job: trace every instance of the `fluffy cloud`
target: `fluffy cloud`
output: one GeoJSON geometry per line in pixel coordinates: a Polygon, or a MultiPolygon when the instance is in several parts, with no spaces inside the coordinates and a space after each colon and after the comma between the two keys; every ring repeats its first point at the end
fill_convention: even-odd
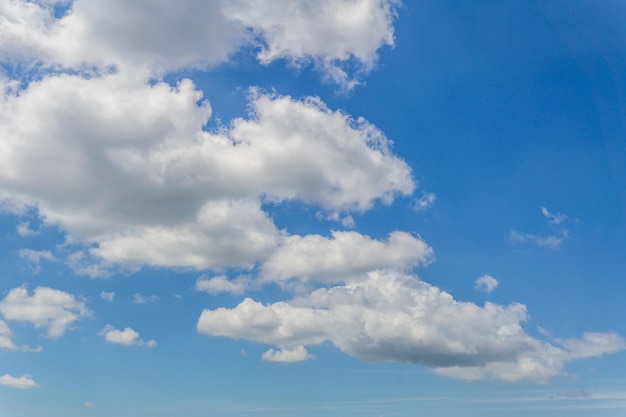
{"type": "Polygon", "coordinates": [[[433,251],[424,241],[405,232],[392,232],[385,241],[375,240],[356,232],[346,232],[332,231],[332,238],[315,235],[299,236],[295,235],[287,237],[283,243],[262,266],[263,281],[280,281],[292,278],[307,279],[329,283],[344,282],[350,278],[363,277],[365,272],[375,269],[386,268],[404,269],[428,262],[433,258],[433,251]]]}
{"type": "Polygon", "coordinates": [[[14,377],[10,375],[6,374],[0,377],[0,385],[9,387],[13,388],[24,389],[29,389],[41,386],[31,378],[26,375],[19,377],[14,377]]]}
{"type": "Polygon", "coordinates": [[[227,16],[241,22],[261,38],[264,46],[258,55],[259,60],[265,64],[282,57],[300,64],[311,60],[324,70],[329,78],[350,88],[354,83],[340,64],[352,59],[360,63],[366,72],[375,64],[377,50],[384,45],[393,45],[393,23],[397,1],[393,0],[369,0],[347,1],[321,0],[299,0],[294,2],[289,0],[269,1],[238,0],[229,2],[224,9],[227,16]]]}
{"type": "Polygon", "coordinates": [[[278,362],[287,363],[300,362],[308,360],[313,358],[313,354],[311,356],[303,346],[297,346],[291,349],[282,349],[278,350],[270,349],[262,354],[262,359],[271,362],[278,362]]]}
{"type": "Polygon", "coordinates": [[[106,325],[98,334],[104,337],[107,342],[114,344],[119,344],[125,346],[129,346],[133,345],[140,346],[153,347],[157,346],[157,342],[154,340],[144,341],[140,338],[140,334],[128,326],[122,330],[117,329],[110,325],[106,325]]]}
{"type": "Polygon", "coordinates": [[[210,294],[217,294],[226,293],[234,295],[242,294],[248,286],[247,280],[242,278],[233,280],[229,280],[225,275],[221,275],[210,278],[201,277],[196,282],[195,288],[197,291],[206,292],[210,294]]]}
{"type": "Polygon", "coordinates": [[[78,301],[73,295],[54,289],[46,287],[37,287],[30,296],[25,287],[19,287],[10,291],[0,303],[0,312],[5,319],[32,323],[37,328],[43,327],[47,328],[47,335],[51,338],[59,338],[75,322],[83,317],[88,316],[90,312],[82,301],[78,301]]]}
{"type": "Polygon", "coordinates": [[[475,287],[477,289],[489,293],[493,292],[497,287],[499,283],[496,279],[489,275],[483,275],[476,280],[475,287]]]}
{"type": "Polygon", "coordinates": [[[560,373],[565,361],[578,357],[575,352],[583,350],[595,356],[623,349],[623,338],[603,335],[582,338],[585,349],[571,347],[574,342],[562,343],[562,347],[535,339],[524,332],[522,324],[527,318],[526,307],[520,304],[505,306],[487,303],[482,307],[472,303],[456,301],[448,294],[412,276],[390,271],[369,272],[366,279],[335,287],[318,289],[308,295],[281,302],[266,305],[247,298],[233,309],[221,308],[203,311],[197,323],[198,331],[205,334],[258,341],[280,347],[281,351],[269,353],[265,356],[281,358],[280,352],[301,352],[300,347],[330,342],[346,353],[368,361],[406,361],[431,367],[441,374],[467,379],[493,377],[510,381],[543,381],[560,373]]]}
{"type": "MultiPolygon", "coordinates": [[[[35,205],[46,222],[67,230],[70,240],[95,244],[90,254],[105,261],[121,264],[205,268],[250,267],[269,256],[281,241],[281,234],[261,207],[262,201],[298,200],[330,211],[367,210],[377,201],[388,203],[398,194],[412,194],[414,185],[408,165],[390,152],[390,141],[376,128],[363,120],[354,120],[340,112],[332,111],[314,97],[299,101],[292,98],[252,94],[250,118],[234,120],[230,127],[211,133],[201,130],[211,111],[191,82],[182,80],[176,88],[159,82],[151,86],[117,73],[89,79],[66,75],[46,77],[18,95],[5,97],[0,114],[0,165],[0,186],[15,203],[35,205]]],[[[79,262],[76,269],[95,276],[102,274],[79,262]]]]}
{"type": "Polygon", "coordinates": [[[371,69],[376,60],[377,51],[382,45],[393,45],[393,28],[396,0],[305,0],[277,2],[273,0],[202,1],[188,0],[172,3],[166,0],[130,2],[122,0],[75,0],[68,4],[70,10],[60,19],[55,18],[52,7],[54,3],[67,3],[60,1],[32,2],[24,0],[13,0],[0,4],[0,59],[16,61],[40,60],[47,64],[78,68],[89,66],[147,67],[156,73],[192,67],[205,68],[225,61],[244,44],[262,44],[258,57],[263,64],[282,58],[299,63],[313,61],[332,79],[349,87],[355,83],[341,64],[354,60],[365,71],[371,69]]]}

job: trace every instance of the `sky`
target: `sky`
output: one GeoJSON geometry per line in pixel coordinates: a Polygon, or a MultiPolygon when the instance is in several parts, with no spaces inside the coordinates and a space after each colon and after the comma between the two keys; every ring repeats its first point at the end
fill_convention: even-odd
{"type": "Polygon", "coordinates": [[[537,1],[227,0],[5,0],[0,7],[0,416],[17,417],[366,416],[622,416],[626,407],[626,278],[626,5],[619,1],[537,1]]]}

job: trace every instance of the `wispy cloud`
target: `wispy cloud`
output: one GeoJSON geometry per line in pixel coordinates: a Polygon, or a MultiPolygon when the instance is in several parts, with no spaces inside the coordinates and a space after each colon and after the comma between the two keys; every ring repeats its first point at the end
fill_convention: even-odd
{"type": "Polygon", "coordinates": [[[160,298],[156,295],[153,295],[145,296],[141,294],[137,293],[133,295],[133,297],[132,302],[136,304],[144,304],[148,303],[155,302],[160,298]]]}
{"type": "Polygon", "coordinates": [[[568,216],[564,214],[559,213],[555,214],[551,213],[546,207],[541,207],[541,211],[544,216],[545,217],[553,224],[559,224],[567,220],[568,216]]]}
{"type": "Polygon", "coordinates": [[[436,199],[436,194],[427,192],[422,192],[421,196],[415,199],[412,205],[413,209],[417,211],[423,211],[431,207],[435,203],[436,199]]]}
{"type": "Polygon", "coordinates": [[[568,235],[562,236],[551,235],[547,236],[540,236],[528,233],[522,233],[512,230],[509,236],[511,242],[518,243],[531,243],[536,245],[540,247],[546,247],[554,249],[560,247],[564,239],[568,235]]]}

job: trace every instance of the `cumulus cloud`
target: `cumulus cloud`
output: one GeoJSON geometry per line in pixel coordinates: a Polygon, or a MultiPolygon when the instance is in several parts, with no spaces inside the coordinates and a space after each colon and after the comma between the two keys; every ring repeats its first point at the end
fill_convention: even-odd
{"type": "Polygon", "coordinates": [[[83,404],[84,407],[91,408],[95,407],[97,404],[95,402],[85,401],[83,404]]]}
{"type": "Polygon", "coordinates": [[[405,269],[429,262],[433,259],[433,251],[423,240],[408,233],[398,231],[390,233],[385,241],[375,240],[356,232],[347,232],[333,231],[330,238],[317,235],[298,236],[294,235],[286,237],[283,245],[276,250],[262,266],[262,279],[266,281],[281,281],[296,277],[300,280],[314,280],[318,282],[336,283],[364,276],[365,272],[375,269],[386,268],[405,269]]]}
{"type": "Polygon", "coordinates": [[[300,362],[308,360],[313,358],[313,355],[310,355],[304,347],[305,346],[297,346],[288,350],[284,348],[279,350],[270,349],[262,354],[262,359],[271,362],[278,362],[287,363],[300,362]]]}
{"type": "Polygon", "coordinates": [[[46,287],[37,287],[30,296],[26,287],[19,287],[11,290],[0,303],[0,313],[8,320],[27,322],[31,323],[37,328],[45,327],[49,338],[59,338],[75,322],[84,317],[89,316],[90,312],[82,301],[77,300],[73,295],[62,291],[46,287]]]}
{"type": "Polygon", "coordinates": [[[493,292],[499,283],[496,279],[489,275],[483,275],[476,280],[475,287],[477,289],[489,293],[493,292]]]}
{"type": "MultiPolygon", "coordinates": [[[[576,358],[577,350],[563,343],[559,346],[530,337],[522,328],[522,323],[527,320],[526,306],[519,304],[504,306],[488,303],[481,307],[473,303],[454,300],[452,296],[412,276],[392,271],[374,271],[367,274],[367,278],[344,285],[318,289],[305,296],[265,305],[248,298],[232,309],[224,308],[203,311],[197,323],[198,331],[203,334],[251,340],[278,346],[280,351],[266,354],[271,357],[281,357],[280,352],[300,351],[298,347],[310,346],[330,342],[344,352],[367,361],[403,361],[427,366],[442,374],[465,379],[497,378],[509,381],[529,381],[542,382],[562,372],[564,362],[576,358]]],[[[618,343],[607,343],[602,337],[584,337],[585,351],[598,355],[622,349],[618,343]]]]}
{"type": "Polygon", "coordinates": [[[145,67],[157,74],[189,67],[204,68],[224,62],[243,45],[261,45],[257,58],[264,64],[283,58],[301,65],[312,61],[331,79],[350,89],[356,82],[344,65],[353,61],[357,64],[357,72],[367,72],[375,65],[378,48],[384,45],[393,45],[393,24],[397,0],[391,0],[300,0],[296,1],[250,0],[200,2],[189,0],[172,3],[165,0],[141,3],[118,0],[76,0],[68,4],[70,11],[60,18],[55,18],[52,6],[55,2],[32,2],[25,0],[15,0],[0,4],[0,59],[20,62],[41,61],[48,65],[78,68],[96,66],[145,67]]]}
{"type": "Polygon", "coordinates": [[[224,274],[210,278],[202,277],[197,279],[195,287],[196,291],[206,292],[210,294],[218,294],[225,293],[233,295],[238,295],[243,293],[247,288],[249,283],[247,279],[243,278],[233,280],[229,280],[224,274]]]}
{"type": "Polygon", "coordinates": [[[355,1],[305,0],[291,1],[287,0],[271,1],[240,0],[228,2],[225,11],[226,15],[241,22],[259,36],[264,46],[258,55],[259,60],[264,63],[283,58],[298,64],[306,63],[312,61],[326,73],[327,77],[349,88],[357,83],[346,71],[342,64],[351,60],[358,62],[364,71],[370,70],[376,61],[378,49],[384,45],[393,45],[393,23],[395,16],[395,6],[399,3],[394,0],[361,0],[355,1]]]}
{"type": "Polygon", "coordinates": [[[368,210],[377,200],[389,204],[397,194],[412,194],[414,185],[408,165],[390,152],[391,142],[376,128],[362,119],[354,120],[341,112],[329,110],[317,97],[302,100],[256,93],[251,96],[251,117],[237,119],[217,133],[202,130],[211,110],[190,81],[181,81],[175,88],[160,82],[150,86],[117,73],[89,79],[67,75],[51,76],[30,85],[26,90],[0,103],[0,166],[0,186],[11,199],[35,206],[46,223],[56,225],[69,234],[67,239],[94,245],[88,252],[78,251],[67,261],[76,272],[95,277],[108,275],[111,263],[135,267],[143,265],[185,267],[197,269],[239,267],[249,268],[268,257],[281,241],[281,234],[261,206],[262,202],[296,200],[331,211],[368,210]],[[39,120],[34,126],[29,120],[39,120]]]}
{"type": "Polygon", "coordinates": [[[19,377],[14,377],[8,374],[4,374],[6,375],[0,376],[0,385],[20,389],[27,389],[36,388],[40,386],[38,383],[33,380],[30,376],[26,375],[19,377]]]}
{"type": "Polygon", "coordinates": [[[149,347],[149,348],[157,346],[157,342],[153,340],[144,341],[140,338],[140,334],[128,326],[122,330],[117,329],[112,326],[107,324],[98,334],[104,337],[106,341],[113,344],[117,344],[125,346],[132,346],[132,345],[149,347]]]}

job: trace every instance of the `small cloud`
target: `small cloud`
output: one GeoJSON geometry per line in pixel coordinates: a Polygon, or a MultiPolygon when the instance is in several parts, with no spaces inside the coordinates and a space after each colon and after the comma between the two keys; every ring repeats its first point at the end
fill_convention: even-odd
{"type": "Polygon", "coordinates": [[[436,200],[436,195],[433,193],[422,192],[422,195],[413,202],[412,206],[414,210],[419,211],[423,211],[427,209],[433,205],[436,200]]]}
{"type": "Polygon", "coordinates": [[[22,389],[27,389],[36,388],[41,386],[36,382],[28,375],[24,375],[20,377],[14,377],[10,375],[6,374],[0,377],[0,385],[13,388],[22,389]]]}
{"type": "Polygon", "coordinates": [[[571,390],[569,391],[562,391],[558,392],[550,397],[552,399],[572,399],[591,398],[593,394],[587,390],[571,390]]]}
{"type": "Polygon", "coordinates": [[[344,227],[351,228],[355,227],[356,224],[354,218],[350,215],[341,216],[340,212],[333,212],[329,214],[325,215],[325,214],[321,212],[316,212],[316,218],[321,221],[330,221],[337,222],[341,223],[344,227]]]}
{"type": "Polygon", "coordinates": [[[44,260],[52,262],[56,260],[56,257],[49,251],[41,251],[29,249],[21,249],[16,253],[23,259],[28,263],[33,270],[34,273],[38,273],[41,272],[41,261],[44,260]]]}
{"type": "Polygon", "coordinates": [[[540,236],[528,233],[522,233],[515,231],[510,231],[510,238],[511,242],[518,243],[531,243],[536,245],[540,247],[547,247],[555,249],[559,247],[563,241],[567,237],[567,233],[563,233],[562,237],[551,235],[553,236],[540,236]]]}
{"type": "Polygon", "coordinates": [[[563,222],[568,219],[568,216],[564,214],[560,213],[554,214],[549,211],[546,207],[541,207],[541,211],[544,216],[545,217],[553,224],[559,224],[563,222]]]}
{"type": "Polygon", "coordinates": [[[100,259],[95,259],[89,254],[83,251],[78,251],[71,254],[67,257],[66,264],[75,274],[89,277],[90,278],[107,278],[113,274],[110,265],[100,259]]]}
{"type": "Polygon", "coordinates": [[[127,327],[122,330],[117,329],[112,326],[107,324],[98,334],[104,337],[107,342],[124,346],[144,346],[150,348],[158,346],[155,340],[144,341],[140,338],[140,334],[130,327],[127,327]]]}
{"type": "Polygon", "coordinates": [[[21,222],[16,226],[16,231],[20,236],[25,237],[35,236],[41,234],[39,233],[41,232],[30,229],[30,223],[28,222],[21,222]]]}
{"type": "Polygon", "coordinates": [[[489,275],[484,275],[476,280],[475,287],[478,290],[483,291],[489,294],[495,290],[499,283],[496,279],[489,275]]]}
{"type": "Polygon", "coordinates": [[[114,292],[109,292],[103,291],[100,293],[100,297],[106,301],[111,302],[115,301],[114,300],[115,294],[114,292]]]}
{"type": "Polygon", "coordinates": [[[196,291],[206,292],[214,295],[224,293],[232,295],[237,295],[242,294],[247,287],[247,283],[245,279],[241,278],[230,280],[225,276],[221,275],[209,279],[201,277],[196,281],[196,285],[195,287],[196,291]]]}
{"type": "Polygon", "coordinates": [[[298,346],[292,349],[282,348],[279,350],[270,349],[262,354],[262,359],[266,361],[273,362],[292,363],[305,361],[314,358],[314,356],[309,354],[306,349],[302,346],[298,346]]]}
{"type": "Polygon", "coordinates": [[[156,295],[145,296],[137,293],[138,294],[134,294],[132,302],[136,304],[144,304],[152,302],[156,302],[158,300],[158,296],[156,295]]]}
{"type": "Polygon", "coordinates": [[[86,401],[83,403],[83,407],[90,408],[92,408],[96,406],[96,403],[94,402],[86,401]]]}

